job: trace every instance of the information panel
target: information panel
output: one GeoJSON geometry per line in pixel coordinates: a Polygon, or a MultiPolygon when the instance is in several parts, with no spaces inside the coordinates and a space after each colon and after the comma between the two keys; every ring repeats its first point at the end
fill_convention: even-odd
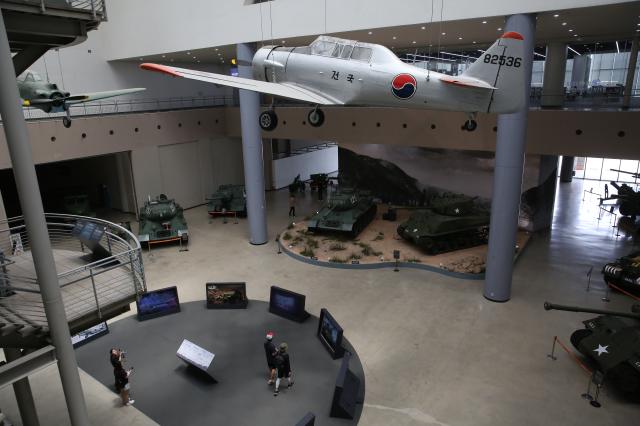
{"type": "Polygon", "coordinates": [[[206,372],[209,368],[215,356],[214,354],[200,347],[187,339],[184,339],[176,354],[182,360],[206,372]]]}

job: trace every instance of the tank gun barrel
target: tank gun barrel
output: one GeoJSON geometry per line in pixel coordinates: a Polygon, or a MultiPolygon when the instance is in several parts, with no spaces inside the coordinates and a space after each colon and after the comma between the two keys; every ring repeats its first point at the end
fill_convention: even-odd
{"type": "Polygon", "coordinates": [[[640,178],[640,173],[631,172],[617,169],[609,169],[612,171],[619,172],[617,173],[622,173],[630,175],[635,178],[640,178]]]}
{"type": "Polygon", "coordinates": [[[633,319],[640,320],[640,305],[633,305],[631,313],[611,311],[598,309],[586,308],[563,305],[555,304],[548,302],[544,302],[544,310],[560,310],[564,311],[577,312],[590,313],[602,315],[607,315],[630,318],[633,319]]]}
{"type": "Polygon", "coordinates": [[[620,190],[620,185],[617,183],[613,181],[610,182],[610,183],[616,190],[620,190]]]}

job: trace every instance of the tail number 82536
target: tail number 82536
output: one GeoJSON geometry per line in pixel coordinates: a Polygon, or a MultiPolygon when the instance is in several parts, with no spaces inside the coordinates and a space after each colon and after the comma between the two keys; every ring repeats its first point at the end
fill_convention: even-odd
{"type": "Polygon", "coordinates": [[[521,66],[522,59],[520,57],[516,57],[501,55],[495,55],[486,54],[484,57],[484,63],[498,64],[502,66],[514,67],[517,68],[521,66]]]}

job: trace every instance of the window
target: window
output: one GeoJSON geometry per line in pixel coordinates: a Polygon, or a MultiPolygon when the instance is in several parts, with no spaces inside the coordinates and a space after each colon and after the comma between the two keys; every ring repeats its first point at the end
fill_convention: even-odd
{"type": "Polygon", "coordinates": [[[353,46],[349,45],[346,45],[342,50],[341,56],[340,57],[344,59],[348,59],[350,56],[353,50],[353,46]]]}
{"type": "Polygon", "coordinates": [[[353,48],[353,51],[351,55],[351,59],[365,62],[369,62],[371,59],[372,53],[372,49],[370,48],[356,46],[356,47],[353,48]]]}
{"type": "Polygon", "coordinates": [[[336,47],[336,43],[322,40],[317,40],[310,45],[311,50],[311,54],[315,55],[330,56],[336,47]]]}

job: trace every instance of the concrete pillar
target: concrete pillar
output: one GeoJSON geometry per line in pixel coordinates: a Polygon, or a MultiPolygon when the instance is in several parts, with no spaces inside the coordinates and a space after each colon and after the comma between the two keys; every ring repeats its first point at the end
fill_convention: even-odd
{"type": "Polygon", "coordinates": [[[20,202],[23,213],[40,291],[53,345],[55,346],[57,362],[70,419],[73,426],[90,425],[77,364],[67,321],[50,240],[44,215],[42,202],[26,126],[18,92],[8,37],[0,8],[0,114],[3,120],[3,127],[16,182],[20,202]]]}
{"type": "MultiPolygon", "coordinates": [[[[521,110],[511,114],[499,114],[497,137],[490,229],[486,276],[484,286],[484,297],[491,301],[504,302],[510,300],[513,264],[515,250],[524,165],[524,158],[529,100],[528,95],[521,110]]],[[[506,21],[505,31],[516,31],[524,37],[522,65],[525,78],[523,90],[529,91],[531,79],[535,33],[535,15],[520,14],[509,16],[506,21]]]]}
{"type": "MultiPolygon", "coordinates": [[[[262,139],[258,119],[260,111],[260,98],[258,93],[245,90],[239,90],[242,139],[247,212],[250,234],[250,243],[256,245],[264,244],[268,241],[266,217],[266,207],[262,139]]],[[[237,52],[238,72],[240,77],[252,78],[252,69],[251,64],[255,50],[254,46],[247,44],[237,44],[237,52]]]]}
{"type": "Polygon", "coordinates": [[[589,76],[590,64],[591,60],[589,56],[585,55],[579,56],[574,56],[573,60],[573,64],[571,80],[571,84],[570,91],[577,89],[580,93],[587,89],[589,82],[589,76]]]}
{"type": "Polygon", "coordinates": [[[10,237],[9,226],[7,222],[7,216],[1,191],[0,193],[0,252],[4,252],[5,256],[9,256],[12,254],[11,247],[10,237]]]}
{"type": "Polygon", "coordinates": [[[547,45],[546,56],[544,67],[543,85],[541,103],[541,107],[562,107],[564,100],[564,95],[565,89],[564,85],[566,68],[567,52],[567,44],[560,42],[551,42],[547,45]]]}
{"type": "MultiPolygon", "coordinates": [[[[29,382],[27,377],[14,382],[13,386],[23,426],[39,426],[39,422],[34,401],[29,382]]],[[[22,356],[20,349],[12,348],[4,348],[4,351],[6,359],[9,363],[18,359],[22,356]]]]}
{"type": "Polygon", "coordinates": [[[623,102],[623,108],[629,108],[633,87],[634,79],[636,71],[637,60],[638,54],[638,38],[634,38],[632,42],[628,68],[627,73],[624,91],[623,102]]]}
{"type": "Polygon", "coordinates": [[[574,166],[575,157],[571,156],[563,156],[562,158],[560,176],[560,183],[567,183],[572,182],[574,166]]]}

